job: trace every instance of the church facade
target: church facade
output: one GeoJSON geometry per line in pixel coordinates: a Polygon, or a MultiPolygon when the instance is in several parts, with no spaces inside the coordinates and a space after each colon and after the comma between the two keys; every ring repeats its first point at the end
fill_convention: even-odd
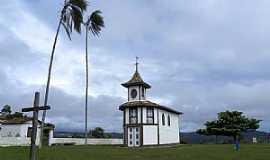
{"type": "Polygon", "coordinates": [[[136,70],[134,74],[131,79],[127,82],[122,84],[123,87],[127,88],[128,92],[128,101],[119,106],[119,110],[123,111],[123,118],[124,144],[130,147],[135,147],[153,145],[157,145],[176,144],[180,143],[180,138],[179,134],[180,128],[180,115],[183,113],[170,108],[153,102],[147,99],[146,91],[152,87],[148,83],[144,82],[139,73],[137,68],[139,63],[136,63],[136,70]]]}

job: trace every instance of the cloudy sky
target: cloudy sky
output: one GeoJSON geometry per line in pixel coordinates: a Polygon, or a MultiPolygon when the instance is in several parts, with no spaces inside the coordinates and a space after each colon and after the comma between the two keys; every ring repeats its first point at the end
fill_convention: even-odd
{"type": "MultiPolygon", "coordinates": [[[[168,1],[160,0],[115,0],[111,1],[103,0],[91,0],[88,13],[99,8],[103,13],[106,27],[99,38],[91,37],[89,42],[90,66],[89,127],[102,126],[108,131],[121,131],[122,123],[122,113],[118,110],[118,106],[127,100],[127,91],[120,84],[128,80],[134,72],[134,62],[136,56],[140,57],[139,70],[144,80],[153,86],[148,92],[149,99],[183,112],[181,131],[193,131],[203,126],[204,121],[216,118],[216,113],[225,110],[236,110],[243,111],[246,115],[263,120],[260,130],[270,131],[270,19],[270,2],[266,0],[257,1],[213,0],[172,0],[168,1]]],[[[20,111],[22,107],[32,106],[34,91],[39,91],[44,94],[49,58],[63,0],[10,0],[0,7],[0,106],[7,104],[12,105],[14,111],[20,111]]],[[[82,130],[84,122],[84,35],[73,34],[70,42],[63,29],[61,31],[56,52],[49,103],[53,107],[48,113],[47,120],[55,124],[57,130],[82,130]]]]}

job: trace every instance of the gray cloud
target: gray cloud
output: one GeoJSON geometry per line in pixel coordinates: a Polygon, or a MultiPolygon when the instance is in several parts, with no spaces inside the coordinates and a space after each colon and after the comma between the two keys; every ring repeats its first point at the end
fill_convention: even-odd
{"type": "MultiPolygon", "coordinates": [[[[95,9],[101,9],[105,18],[106,26],[100,38],[90,37],[90,73],[91,82],[90,86],[89,123],[91,127],[101,126],[109,130],[121,131],[122,116],[117,106],[126,100],[126,90],[119,85],[130,78],[134,68],[132,63],[135,56],[141,57],[139,69],[143,78],[151,84],[152,88],[149,92],[149,97],[184,112],[181,130],[191,131],[201,127],[205,121],[216,117],[216,113],[227,109],[240,110],[247,114],[263,120],[261,130],[269,131],[269,101],[268,97],[270,90],[269,53],[270,24],[268,20],[270,2],[264,1],[244,1],[215,1],[211,0],[201,1],[173,1],[167,2],[159,0],[147,1],[123,1],[117,0],[112,2],[102,1],[91,1],[89,12],[95,9]]],[[[10,25],[21,25],[15,23],[5,24],[0,20],[1,45],[0,68],[1,89],[0,105],[9,104],[14,105],[17,111],[21,105],[31,105],[34,90],[44,91],[44,85],[50,48],[41,51],[34,48],[51,45],[51,41],[41,41],[45,45],[32,46],[24,39],[15,34],[10,25]]],[[[53,85],[50,97],[50,102],[53,108],[48,115],[48,120],[56,124],[58,129],[82,129],[84,121],[83,94],[84,77],[83,58],[83,39],[75,34],[71,43],[62,32],[60,38],[60,43],[57,49],[53,85]],[[73,57],[72,53],[77,53],[73,57]]],[[[18,10],[28,14],[42,22],[37,28],[46,28],[54,32],[56,27],[61,1],[23,1],[11,1],[0,9],[7,11],[13,6],[14,12],[0,16],[14,18],[18,10]]],[[[53,33],[39,33],[45,36],[53,33]]]]}

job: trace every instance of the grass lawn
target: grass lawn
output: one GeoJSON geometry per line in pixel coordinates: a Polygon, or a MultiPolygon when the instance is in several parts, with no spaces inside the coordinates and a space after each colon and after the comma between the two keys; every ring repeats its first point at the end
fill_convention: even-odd
{"type": "MultiPolygon", "coordinates": [[[[116,146],[60,146],[46,147],[39,151],[39,160],[128,160],[171,160],[236,160],[270,160],[270,144],[260,145],[243,145],[242,143],[240,152],[234,151],[232,145],[181,145],[168,148],[128,148],[116,146]]],[[[28,160],[28,147],[0,147],[0,160],[28,160]]]]}

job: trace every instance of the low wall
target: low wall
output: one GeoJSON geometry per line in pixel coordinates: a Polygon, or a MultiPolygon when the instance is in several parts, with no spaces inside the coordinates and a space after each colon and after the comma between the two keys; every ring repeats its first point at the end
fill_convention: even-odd
{"type": "Polygon", "coordinates": [[[0,146],[27,146],[31,144],[31,142],[30,138],[16,137],[0,137],[0,146]]]}
{"type": "MultiPolygon", "coordinates": [[[[88,142],[87,144],[99,145],[100,144],[108,144],[112,145],[123,144],[123,139],[111,139],[95,138],[88,138],[88,142]]],[[[83,138],[53,138],[50,143],[53,144],[62,144],[66,143],[66,144],[70,143],[74,143],[76,145],[84,145],[85,143],[85,139],[83,138]]]]}
{"type": "MultiPolygon", "coordinates": [[[[32,143],[31,142],[30,138],[14,137],[0,137],[0,146],[28,146],[32,143]]],[[[80,145],[84,145],[85,141],[85,139],[83,138],[53,138],[49,140],[49,145],[58,144],[69,144],[80,145]]],[[[123,144],[123,140],[121,139],[111,139],[93,138],[89,138],[88,140],[88,144],[97,145],[105,144],[114,145],[123,144]]]]}

